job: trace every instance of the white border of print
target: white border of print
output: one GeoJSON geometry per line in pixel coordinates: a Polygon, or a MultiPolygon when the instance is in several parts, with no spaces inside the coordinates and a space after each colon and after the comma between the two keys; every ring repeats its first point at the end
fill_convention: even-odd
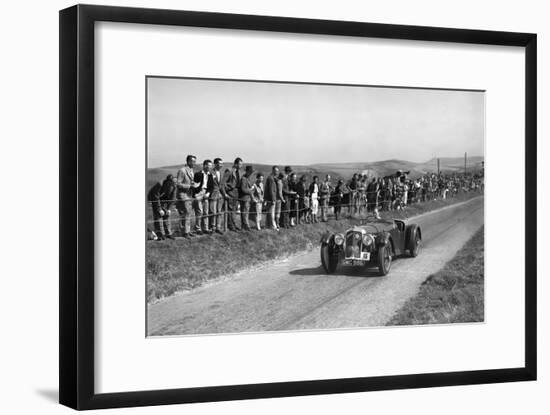
{"type": "Polygon", "coordinates": [[[521,48],[271,33],[108,23],[98,23],[96,27],[96,218],[95,333],[96,393],[239,384],[518,367],[524,366],[524,260],[522,252],[514,252],[514,261],[506,262],[501,242],[512,241],[519,246],[524,246],[524,222],[518,219],[514,229],[498,225],[505,216],[524,217],[524,172],[522,168],[524,157],[524,52],[521,48]],[[146,75],[155,75],[426,87],[485,89],[486,93],[486,322],[481,324],[372,329],[250,334],[145,339],[143,211],[145,156],[144,84],[146,75]],[[117,179],[121,176],[128,177],[122,194],[117,179]]]}

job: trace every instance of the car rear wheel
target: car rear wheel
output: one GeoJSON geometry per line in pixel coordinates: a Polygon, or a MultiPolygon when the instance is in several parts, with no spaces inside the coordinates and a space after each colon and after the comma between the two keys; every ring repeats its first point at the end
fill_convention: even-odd
{"type": "Polygon", "coordinates": [[[414,238],[412,238],[409,244],[409,253],[411,257],[415,257],[419,254],[421,241],[420,236],[418,232],[415,232],[414,238]]]}
{"type": "Polygon", "coordinates": [[[392,259],[392,251],[391,244],[389,243],[379,248],[378,253],[378,265],[380,274],[383,276],[387,275],[391,267],[392,259]]]}
{"type": "Polygon", "coordinates": [[[337,267],[338,259],[336,255],[335,256],[332,249],[328,243],[322,243],[321,248],[321,260],[323,268],[327,274],[334,273],[337,267]]]}

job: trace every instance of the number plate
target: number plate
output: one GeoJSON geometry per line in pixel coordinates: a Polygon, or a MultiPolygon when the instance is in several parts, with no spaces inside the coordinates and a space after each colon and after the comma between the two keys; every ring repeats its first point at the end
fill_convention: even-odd
{"type": "Polygon", "coordinates": [[[361,259],[348,258],[344,259],[344,264],[347,265],[364,265],[365,262],[370,260],[370,252],[362,252],[361,255],[361,259]]]}

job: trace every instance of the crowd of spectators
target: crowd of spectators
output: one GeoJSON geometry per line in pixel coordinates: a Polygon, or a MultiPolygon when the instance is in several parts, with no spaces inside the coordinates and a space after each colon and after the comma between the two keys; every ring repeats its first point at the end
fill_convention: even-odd
{"type": "Polygon", "coordinates": [[[148,203],[152,210],[152,229],[148,226],[149,239],[174,239],[173,222],[179,223],[178,232],[181,237],[188,238],[204,234],[258,230],[266,228],[278,231],[282,228],[290,228],[302,223],[328,222],[330,210],[337,221],[343,214],[360,215],[364,213],[405,209],[409,205],[436,199],[445,199],[461,192],[483,192],[484,180],[482,173],[431,173],[411,178],[409,172],[399,171],[384,177],[370,177],[366,174],[356,173],[348,180],[341,179],[335,180],[328,174],[323,177],[303,174],[299,177],[290,166],[283,167],[273,166],[266,178],[262,172],[255,172],[253,166],[248,165],[243,169],[242,158],[236,158],[231,169],[223,169],[223,159],[204,160],[200,170],[196,170],[196,157],[190,154],[186,159],[186,165],[177,171],[176,176],[169,174],[163,182],[155,183],[148,193],[148,203]],[[174,207],[178,214],[178,218],[172,218],[174,207]]]}

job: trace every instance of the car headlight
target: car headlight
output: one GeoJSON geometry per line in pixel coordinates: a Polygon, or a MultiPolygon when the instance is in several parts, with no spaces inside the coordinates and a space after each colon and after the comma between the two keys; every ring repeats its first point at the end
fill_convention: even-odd
{"type": "Polygon", "coordinates": [[[340,234],[336,234],[334,237],[334,241],[336,245],[342,245],[344,241],[344,236],[340,234]]]}
{"type": "Polygon", "coordinates": [[[374,243],[374,239],[373,239],[372,235],[368,234],[365,234],[363,237],[363,243],[365,246],[369,246],[374,243]]]}

